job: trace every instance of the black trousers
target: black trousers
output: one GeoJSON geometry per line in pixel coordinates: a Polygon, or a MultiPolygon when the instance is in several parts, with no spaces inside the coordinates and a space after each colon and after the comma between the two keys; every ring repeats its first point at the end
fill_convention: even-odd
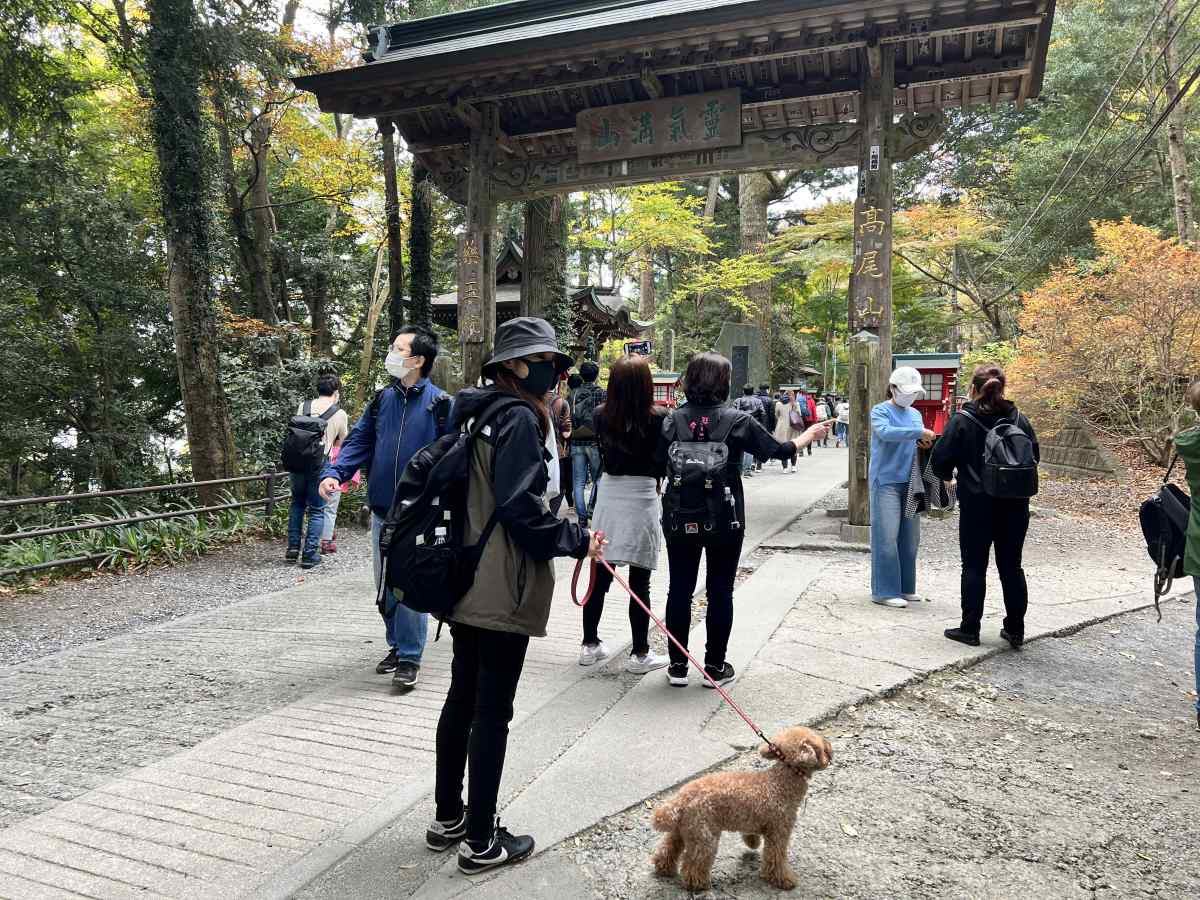
{"type": "Polygon", "coordinates": [[[962,629],[972,634],[979,634],[986,593],[986,579],[990,550],[994,545],[996,562],[1002,586],[1005,609],[1004,629],[1014,636],[1023,636],[1025,616],[1028,604],[1028,589],[1022,565],[1022,554],[1029,523],[1029,502],[1022,500],[998,500],[983,496],[960,494],[959,538],[962,567],[961,583],[962,629]]]}
{"type": "MultiPolygon", "coordinates": [[[[598,627],[603,612],[605,596],[613,581],[613,577],[603,565],[597,567],[595,589],[583,609],[584,644],[595,644],[599,642],[598,627]]],[[[632,652],[636,655],[643,655],[649,651],[648,637],[649,615],[630,597],[628,613],[632,637],[632,652]]],[[[628,584],[649,607],[650,601],[650,570],[629,565],[628,584]]]]}
{"type": "Polygon", "coordinates": [[[450,627],[453,641],[451,682],[439,720],[436,737],[436,817],[442,821],[457,820],[463,812],[463,775],[469,765],[467,839],[488,844],[492,836],[514,699],[529,642],[528,635],[483,629],[454,622],[450,627]]]}
{"type": "MultiPolygon", "coordinates": [[[[728,535],[704,544],[695,544],[684,541],[667,541],[670,582],[666,610],[665,623],[673,635],[686,647],[691,620],[691,602],[697,582],[699,565],[703,553],[707,564],[706,583],[707,605],[706,621],[707,639],[704,662],[706,666],[721,667],[724,663],[733,621],[733,590],[744,535],[740,532],[736,536],[728,535]]],[[[670,642],[669,653],[673,664],[686,663],[686,656],[670,642]]]]}

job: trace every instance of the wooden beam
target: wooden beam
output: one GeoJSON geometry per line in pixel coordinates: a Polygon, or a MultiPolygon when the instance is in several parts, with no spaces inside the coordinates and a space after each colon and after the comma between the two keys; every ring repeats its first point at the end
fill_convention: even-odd
{"type": "MultiPolygon", "coordinates": [[[[847,123],[836,125],[814,125],[772,129],[746,133],[740,146],[701,152],[694,152],[581,165],[573,155],[500,161],[495,167],[492,177],[494,200],[508,202],[548,194],[583,190],[600,186],[620,186],[660,181],[706,177],[732,171],[764,171],[801,168],[827,168],[856,165],[860,157],[860,123],[847,123]]],[[[937,113],[901,117],[892,130],[890,154],[895,161],[905,161],[928,148],[944,131],[945,119],[937,113]]],[[[462,188],[452,170],[443,170],[438,183],[449,196],[461,195],[462,188]]]]}
{"type": "Polygon", "coordinates": [[[648,66],[643,66],[641,71],[640,78],[641,83],[650,99],[658,99],[664,96],[664,88],[662,83],[657,74],[648,66]]]}

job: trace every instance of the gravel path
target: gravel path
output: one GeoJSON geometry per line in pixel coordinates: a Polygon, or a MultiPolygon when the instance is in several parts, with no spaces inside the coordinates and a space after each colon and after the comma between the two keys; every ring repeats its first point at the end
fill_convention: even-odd
{"type": "Polygon", "coordinates": [[[325,556],[319,567],[306,572],[283,560],[284,542],[255,540],[229,546],[196,560],[134,574],[101,573],[85,579],[57,582],[40,591],[0,594],[0,666],[15,664],[154,624],[221,606],[245,598],[284,589],[299,582],[333,578],[353,572],[360,573],[370,566],[369,532],[342,526],[338,532],[338,553],[325,556]]]}
{"type": "MultiPolygon", "coordinates": [[[[842,898],[1194,897],[1200,894],[1200,738],[1195,729],[1192,686],[1193,600],[1168,603],[1161,625],[1150,612],[1131,613],[1066,637],[1035,642],[1019,654],[1004,653],[967,672],[947,671],[887,699],[847,711],[820,727],[835,746],[835,765],[817,776],[791,843],[791,858],[801,883],[794,896],[842,898]]],[[[677,883],[654,878],[647,861],[658,836],[649,828],[649,811],[640,807],[604,822],[559,851],[591,876],[591,887],[600,897],[651,900],[684,896],[677,883]]],[[[714,871],[714,887],[703,897],[745,899],[787,896],[766,886],[757,875],[757,858],[726,835],[714,871]]],[[[729,768],[749,768],[761,763],[748,753],[729,768]]]]}

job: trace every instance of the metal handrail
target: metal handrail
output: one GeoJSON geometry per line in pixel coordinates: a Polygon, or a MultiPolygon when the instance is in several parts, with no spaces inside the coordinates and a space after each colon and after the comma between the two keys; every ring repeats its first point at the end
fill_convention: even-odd
{"type": "MultiPolygon", "coordinates": [[[[151,521],[184,517],[246,507],[265,505],[265,515],[271,516],[276,503],[287,501],[289,494],[275,494],[275,482],[288,474],[269,471],[255,475],[125,489],[71,494],[0,501],[0,510],[22,506],[89,500],[95,498],[121,496],[265,480],[266,496],[258,499],[182,509],[71,525],[5,533],[0,533],[0,544],[86,531],[99,531],[151,521]]],[[[0,578],[69,565],[76,565],[106,559],[121,552],[118,547],[105,552],[55,560],[19,567],[0,569],[0,578]]]]}
{"type": "Polygon", "coordinates": [[[174,483],[133,488],[69,494],[44,497],[34,497],[4,500],[0,500],[0,510],[29,505],[82,501],[96,498],[121,496],[175,490],[223,484],[229,484],[277,478],[283,473],[267,472],[254,475],[192,482],[174,483]]]}

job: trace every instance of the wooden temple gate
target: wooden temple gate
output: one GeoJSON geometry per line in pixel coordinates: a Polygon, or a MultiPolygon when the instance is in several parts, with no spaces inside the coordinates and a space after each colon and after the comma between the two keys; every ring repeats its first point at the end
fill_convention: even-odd
{"type": "Polygon", "coordinates": [[[856,166],[859,172],[849,313],[852,333],[860,334],[852,361],[851,523],[867,525],[866,469],[869,451],[866,410],[880,395],[891,365],[891,283],[892,165],[925,150],[943,133],[946,110],[1011,102],[1019,105],[1040,92],[1055,0],[528,0],[373,28],[362,66],[294,79],[297,86],[316,94],[321,109],[394,125],[442,191],[467,207],[465,232],[459,240],[459,326],[465,383],[475,381],[495,332],[495,204],[578,190],[751,171],[856,166]]]}

